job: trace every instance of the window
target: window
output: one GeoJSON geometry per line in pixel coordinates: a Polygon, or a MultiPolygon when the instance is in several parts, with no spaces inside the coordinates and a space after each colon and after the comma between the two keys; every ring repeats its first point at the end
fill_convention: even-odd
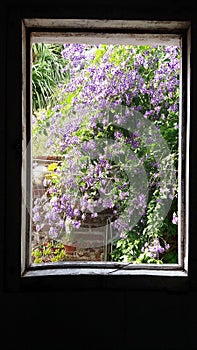
{"type": "MultiPolygon", "coordinates": [[[[21,274],[23,282],[27,277],[81,275],[89,276],[93,275],[138,277],[142,275],[153,276],[186,277],[188,273],[188,209],[189,119],[190,107],[189,103],[190,69],[189,65],[190,49],[189,22],[168,22],[103,20],[76,20],[22,19],[22,62],[23,66],[22,113],[23,135],[22,193],[21,246],[21,274]],[[64,45],[63,52],[68,65],[72,65],[72,72],[77,72],[75,76],[69,76],[67,100],[59,98],[66,86],[59,88],[56,101],[51,109],[32,117],[33,103],[33,66],[32,47],[42,47],[49,44],[64,45]],[[102,258],[83,259],[76,258],[76,253],[63,260],[54,259],[43,263],[38,246],[42,235],[47,229],[53,238],[57,233],[57,223],[59,230],[63,228],[65,237],[71,226],[75,226],[74,239],[79,244],[89,228],[96,232],[100,227],[102,232],[102,258]],[[96,87],[92,84],[86,84],[86,91],[80,87],[80,98],[75,93],[79,88],[82,77],[88,81],[95,78],[94,66],[86,65],[85,58],[104,65],[104,53],[110,58],[108,64],[115,77],[114,82],[104,90],[100,90],[97,103],[85,105],[84,101],[88,99],[87,90],[96,87]],[[78,160],[74,162],[72,146],[70,152],[56,153],[54,159],[40,151],[41,143],[46,136],[48,144],[44,151],[59,147],[65,152],[65,146],[58,137],[63,135],[64,142],[69,132],[65,127],[65,119],[73,128],[72,141],[83,165],[79,175],[78,160]],[[175,238],[177,257],[173,259],[160,259],[164,251],[170,248],[165,236],[149,234],[149,240],[141,240],[141,236],[145,237],[147,232],[168,229],[168,221],[164,222],[170,210],[171,226],[177,228],[177,234],[175,238]],[[108,99],[109,88],[116,89],[118,83],[120,97],[124,84],[138,84],[137,94],[133,97],[128,93],[124,95],[125,103],[119,103],[117,93],[112,91],[113,100],[108,99]],[[138,66],[133,77],[131,68],[127,73],[128,79],[124,81],[120,67],[123,56],[127,58],[130,51],[139,59],[128,64],[138,66]],[[62,206],[67,206],[69,193],[62,193],[60,189],[65,189],[65,179],[69,182],[75,201],[71,203],[74,214],[67,217],[59,215],[57,220],[57,213],[62,214],[62,206]],[[166,142],[161,121],[167,118],[163,110],[164,106],[168,107],[169,115],[168,124],[173,130],[171,137],[177,138],[177,143],[172,139],[171,145],[166,142]],[[153,101],[157,87],[164,96],[165,81],[168,77],[165,68],[170,66],[172,77],[165,102],[153,101]],[[136,237],[124,250],[124,232],[133,230],[139,222],[143,224],[140,233],[135,231],[136,237]],[[100,213],[111,208],[114,212],[106,216],[102,215],[107,221],[96,227],[84,221],[88,217],[95,223],[100,213]],[[143,104],[139,102],[140,98],[150,100],[154,109],[143,109],[143,104]],[[84,211],[73,205],[82,200],[84,195],[88,196],[84,211]],[[142,253],[129,261],[128,249],[134,257],[137,243],[142,253]],[[36,187],[37,174],[42,176],[42,188],[36,187]],[[94,124],[96,140],[91,136],[90,123],[94,124]],[[95,189],[89,181],[95,181],[96,175],[100,177],[95,189]],[[79,225],[82,232],[79,240],[75,239],[79,225]],[[140,61],[144,60],[144,72],[140,72],[140,61]],[[163,66],[159,67],[157,63],[158,57],[162,58],[163,66]],[[110,204],[111,196],[118,199],[116,203],[110,204]],[[92,200],[98,195],[95,206],[91,208],[92,200]],[[81,195],[75,188],[76,182],[81,190],[81,195]],[[173,63],[178,65],[176,76],[172,74],[176,69],[173,63]],[[89,76],[84,73],[84,64],[89,72],[89,76]],[[107,162],[104,156],[103,149],[108,153],[107,162]],[[172,155],[177,154],[176,166],[172,155]],[[77,142],[83,138],[83,142],[79,147],[77,142]],[[154,191],[159,191],[159,195],[154,197],[154,191]],[[157,84],[161,74],[163,81],[157,84]],[[53,215],[49,218],[48,207],[53,215]],[[124,120],[129,114],[130,122],[124,120]],[[44,169],[45,173],[39,173],[39,169],[44,169]],[[91,168],[92,176],[86,171],[91,168]],[[79,50],[75,57],[76,49],[78,44],[79,50]],[[103,163],[104,174],[100,171],[103,163]],[[41,188],[43,196],[38,195],[41,188]],[[155,204],[151,208],[151,199],[155,204]],[[148,85],[152,92],[146,90],[148,85]],[[56,122],[56,130],[52,129],[56,122]],[[101,138],[102,131],[105,137],[101,138]],[[77,168],[76,178],[74,172],[77,168]],[[106,104],[101,106],[105,100],[106,104]]],[[[64,75],[72,73],[69,67],[64,75]]],[[[48,246],[45,250],[57,247],[48,246]]]]}

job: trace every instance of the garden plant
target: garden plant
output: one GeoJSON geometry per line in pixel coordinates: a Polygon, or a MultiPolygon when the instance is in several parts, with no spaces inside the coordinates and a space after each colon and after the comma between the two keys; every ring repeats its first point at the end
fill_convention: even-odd
{"type": "MultiPolygon", "coordinates": [[[[52,155],[58,161],[51,161],[45,167],[41,179],[44,190],[42,195],[33,199],[32,208],[33,234],[37,237],[42,237],[60,242],[66,237],[80,230],[86,230],[89,224],[96,225],[105,229],[110,227],[112,234],[110,242],[111,250],[107,260],[130,263],[177,263],[178,251],[177,245],[178,233],[178,192],[179,120],[180,48],[176,46],[148,46],[110,45],[101,44],[97,45],[71,44],[59,45],[58,58],[61,79],[51,87],[51,97],[47,96],[40,107],[34,100],[32,121],[33,151],[33,159],[40,155],[48,157],[52,155]]],[[[68,260],[68,255],[58,251],[59,257],[53,257],[51,261],[68,260]]],[[[32,254],[35,258],[35,249],[37,249],[37,262],[45,262],[37,248],[34,247],[32,254]]],[[[33,160],[33,169],[39,165],[33,160]]],[[[36,92],[32,99],[37,100],[36,92]]],[[[32,80],[34,84],[34,74],[32,80]]]]}

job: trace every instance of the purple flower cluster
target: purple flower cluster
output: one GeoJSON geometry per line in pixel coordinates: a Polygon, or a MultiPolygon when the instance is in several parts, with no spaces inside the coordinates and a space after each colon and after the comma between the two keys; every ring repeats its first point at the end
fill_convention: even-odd
{"type": "MultiPolygon", "coordinates": [[[[101,45],[65,44],[61,55],[65,60],[65,71],[69,72],[69,76],[59,89],[58,102],[51,112],[49,123],[46,148],[55,154],[62,156],[62,162],[55,171],[56,177],[49,181],[45,179],[46,193],[43,197],[35,200],[33,207],[33,221],[36,226],[36,231],[46,230],[50,236],[56,237],[60,236],[62,232],[80,228],[89,214],[95,220],[103,210],[108,209],[118,218],[111,224],[118,231],[123,239],[146,210],[151,219],[152,208],[149,207],[154,203],[156,210],[160,208],[165,198],[172,199],[177,196],[177,188],[173,184],[172,178],[177,176],[172,170],[167,182],[162,181],[169,166],[178,159],[176,144],[178,137],[178,117],[179,71],[180,51],[178,47],[172,46],[144,47],[121,45],[101,45]],[[155,129],[150,130],[145,133],[139,121],[133,132],[122,130],[120,125],[126,125],[132,121],[132,111],[138,111],[148,120],[154,123],[155,129]],[[162,137],[166,137],[174,153],[164,162],[155,161],[159,144],[159,151],[162,144],[162,137]],[[147,210],[147,195],[142,190],[140,173],[145,161],[147,165],[146,170],[149,183],[149,188],[155,199],[150,202],[147,210]],[[116,113],[116,108],[121,106],[126,107],[125,113],[116,113]],[[114,144],[104,141],[113,138],[114,144]],[[131,153],[126,157],[127,148],[131,153]],[[126,171],[131,175],[128,179],[126,171]],[[161,138],[157,136],[160,130],[161,138]]],[[[150,244],[146,243],[142,250],[148,256],[155,258],[168,249],[168,245],[161,246],[159,239],[155,238],[150,244]]],[[[172,223],[177,223],[177,216],[173,214],[172,223]]]]}
{"type": "Polygon", "coordinates": [[[161,244],[158,238],[156,238],[150,243],[146,242],[145,244],[142,248],[142,252],[146,254],[146,256],[155,259],[159,259],[160,255],[162,254],[170,248],[169,244],[164,244],[166,245],[161,246],[161,244]]]}

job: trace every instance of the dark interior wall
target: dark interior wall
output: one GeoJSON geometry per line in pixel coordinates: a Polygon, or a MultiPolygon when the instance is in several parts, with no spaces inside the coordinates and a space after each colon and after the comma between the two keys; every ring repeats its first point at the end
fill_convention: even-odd
{"type": "MultiPolygon", "coordinates": [[[[1,43],[1,92],[0,96],[1,116],[0,140],[1,144],[1,164],[2,186],[1,191],[0,262],[1,279],[0,284],[0,308],[1,326],[0,336],[2,349],[13,349],[18,346],[21,350],[38,349],[72,349],[91,350],[96,349],[127,350],[157,350],[197,350],[197,256],[196,252],[197,242],[195,232],[196,194],[196,143],[196,91],[197,71],[196,67],[197,57],[197,32],[196,11],[193,4],[190,0],[180,1],[121,1],[117,3],[106,1],[69,1],[57,0],[51,4],[46,1],[33,0],[24,4],[20,1],[4,1],[0,3],[1,43]],[[183,291],[163,289],[157,290],[153,286],[147,289],[142,288],[134,289],[128,285],[121,286],[121,279],[118,288],[105,287],[88,288],[82,283],[81,287],[58,290],[31,291],[7,292],[3,289],[5,261],[5,239],[7,231],[5,218],[9,211],[10,220],[14,220],[15,203],[10,202],[10,207],[5,207],[5,198],[10,194],[6,190],[6,180],[15,173],[4,173],[7,157],[7,147],[11,146],[6,139],[7,131],[7,115],[8,107],[6,103],[9,94],[11,103],[17,103],[17,91],[13,91],[12,86],[7,86],[7,77],[5,67],[9,63],[7,38],[11,34],[15,46],[15,32],[9,27],[11,19],[22,14],[40,17],[96,18],[127,19],[143,19],[192,20],[192,55],[191,59],[192,75],[191,104],[190,179],[190,270],[188,287],[183,291]]],[[[13,83],[16,87],[16,76],[10,67],[13,77],[13,83]]]]}

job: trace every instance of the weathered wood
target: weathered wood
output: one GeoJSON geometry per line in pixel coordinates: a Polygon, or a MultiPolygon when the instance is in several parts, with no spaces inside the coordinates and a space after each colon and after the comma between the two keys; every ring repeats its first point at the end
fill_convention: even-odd
{"type": "MultiPolygon", "coordinates": [[[[26,95],[29,90],[27,75],[30,71],[29,62],[26,58],[26,46],[25,29],[28,28],[31,32],[31,42],[66,42],[74,42],[87,43],[106,43],[139,44],[162,43],[181,45],[184,57],[183,64],[184,68],[183,81],[187,89],[183,93],[187,100],[181,98],[181,105],[183,104],[181,115],[187,115],[187,141],[189,144],[189,113],[190,107],[189,103],[190,89],[190,48],[187,46],[190,41],[189,27],[190,23],[186,21],[150,21],[106,20],[72,19],[46,19],[30,18],[23,20],[23,103],[23,118],[25,121],[28,109],[28,98],[26,102],[26,95]],[[188,31],[187,42],[182,39],[188,31]]],[[[168,264],[157,265],[151,264],[140,264],[136,265],[130,264],[107,265],[103,262],[98,266],[85,262],[86,265],[80,265],[81,262],[77,262],[77,265],[72,265],[71,262],[59,265],[52,264],[53,269],[46,267],[40,270],[38,266],[34,269],[28,267],[25,276],[53,274],[53,270],[55,275],[62,274],[62,275],[71,274],[118,274],[141,275],[176,276],[187,276],[188,246],[188,208],[187,204],[189,183],[185,184],[185,173],[181,172],[181,179],[184,183],[184,191],[180,192],[183,197],[181,213],[185,218],[180,227],[181,233],[179,236],[179,264],[172,265],[168,264]]],[[[28,239],[28,235],[24,236],[24,231],[28,229],[25,225],[25,216],[26,208],[23,206],[22,218],[24,222],[24,226],[22,226],[22,250],[24,251],[28,239]]],[[[187,164],[184,158],[184,168],[189,169],[189,148],[188,145],[186,154],[187,164]]],[[[28,169],[28,165],[24,163],[24,177],[28,169]]],[[[24,257],[23,271],[28,264],[24,257]]],[[[184,128],[181,137],[185,137],[184,128]]],[[[26,197],[26,189],[22,192],[26,197]]],[[[28,256],[28,249],[26,249],[26,255],[28,256]]],[[[26,131],[24,125],[24,136],[26,131]]]]}
{"type": "Polygon", "coordinates": [[[136,20],[108,20],[86,19],[55,19],[25,18],[23,21],[27,28],[50,28],[71,29],[75,28],[86,29],[112,29],[116,30],[120,29],[131,30],[141,30],[166,31],[171,32],[176,30],[178,31],[183,29],[187,29],[189,25],[189,21],[170,21],[136,20]]]}

